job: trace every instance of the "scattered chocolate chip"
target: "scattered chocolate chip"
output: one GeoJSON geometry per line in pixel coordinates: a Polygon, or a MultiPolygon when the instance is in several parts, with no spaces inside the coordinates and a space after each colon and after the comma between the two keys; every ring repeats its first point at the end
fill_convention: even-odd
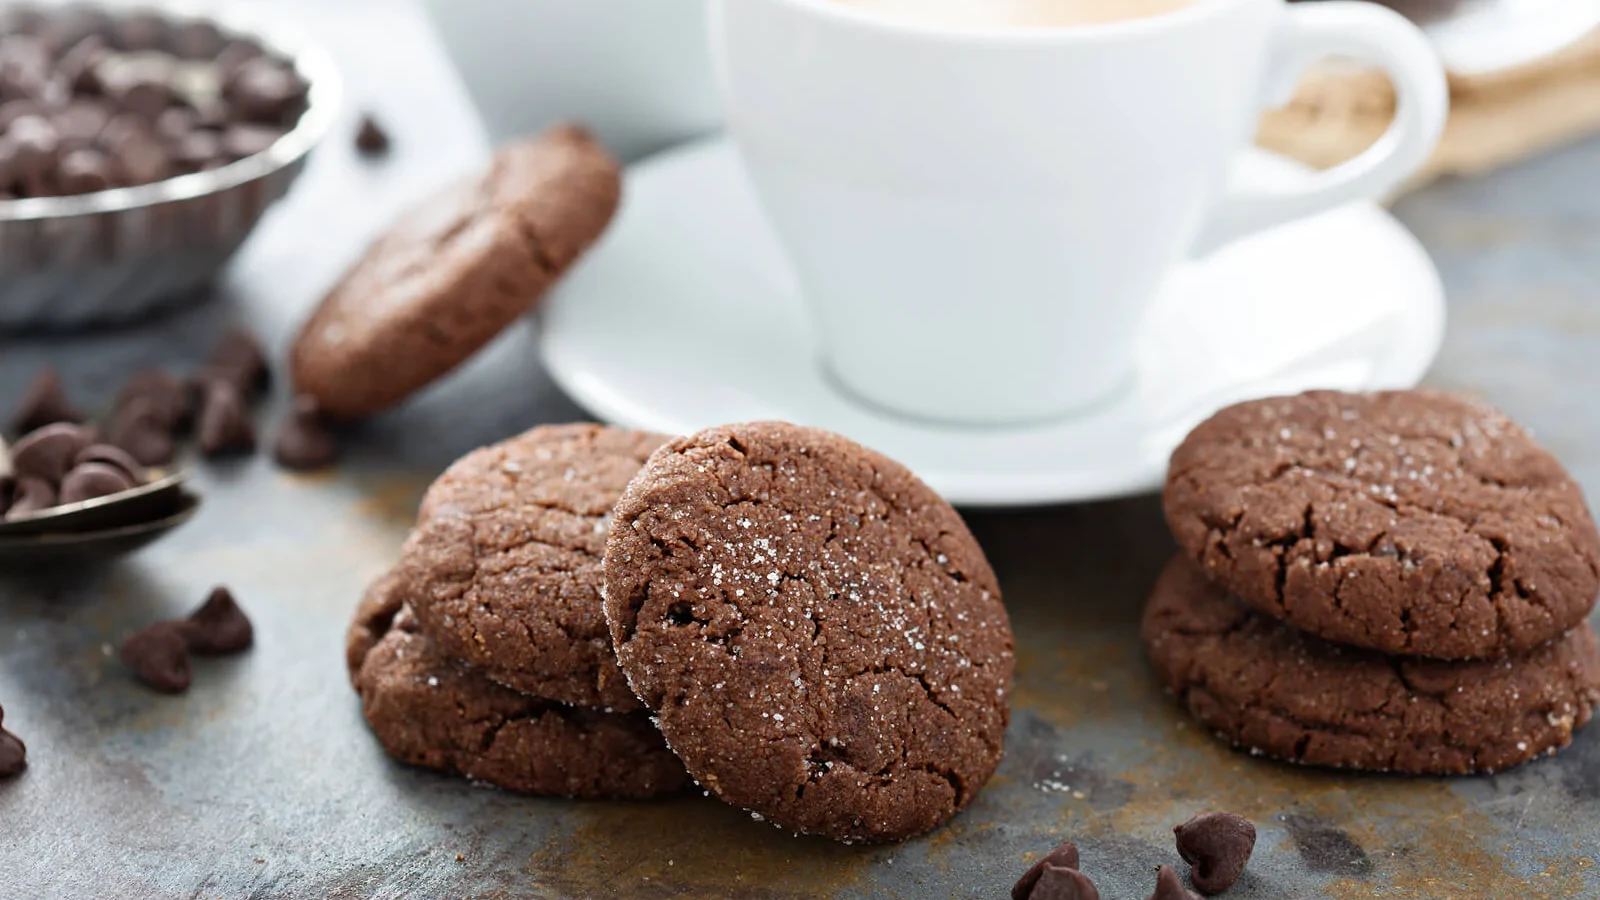
{"type": "Polygon", "coordinates": [[[126,474],[135,486],[147,480],[148,474],[143,466],[133,456],[117,446],[103,443],[96,443],[87,447],[76,456],[73,466],[80,466],[87,463],[99,463],[111,466],[126,474]]]}
{"type": "Polygon", "coordinates": [[[141,464],[147,466],[163,466],[171,462],[177,452],[167,415],[148,397],[139,397],[118,408],[114,414],[107,435],[108,441],[125,451],[141,464]]]}
{"type": "Polygon", "coordinates": [[[256,446],[256,435],[245,400],[234,386],[225,380],[217,379],[207,385],[198,423],[198,438],[201,451],[206,457],[212,457],[253,452],[256,446]]]}
{"type": "Polygon", "coordinates": [[[1253,850],[1256,834],[1253,824],[1242,816],[1225,812],[1204,812],[1174,827],[1177,849],[1182,859],[1191,865],[1190,878],[1196,889],[1208,895],[1226,890],[1238,880],[1253,850]]]}
{"type": "Polygon", "coordinates": [[[181,379],[163,369],[151,368],[135,372],[123,386],[114,405],[114,409],[120,410],[137,399],[147,399],[155,409],[162,425],[171,432],[181,432],[192,424],[195,400],[189,386],[181,379]]]}
{"type": "Polygon", "coordinates": [[[237,653],[249,648],[253,642],[253,626],[228,589],[222,586],[214,588],[204,603],[178,625],[191,652],[203,655],[223,655],[237,653]]]}
{"type": "Polygon", "coordinates": [[[3,727],[4,710],[0,707],[0,778],[12,777],[22,772],[26,767],[26,745],[21,739],[3,727]]]}
{"type": "Polygon", "coordinates": [[[295,398],[291,414],[282,426],[274,446],[274,458],[284,468],[299,471],[310,471],[326,467],[336,461],[340,453],[340,447],[336,437],[327,426],[320,415],[314,398],[302,395],[295,398]]]}
{"type": "Polygon", "coordinates": [[[1028,900],[1099,900],[1099,894],[1092,881],[1077,869],[1048,865],[1042,870],[1039,878],[1027,896],[1028,900]]]}
{"type": "Polygon", "coordinates": [[[270,372],[265,351],[255,337],[243,329],[233,329],[224,334],[212,348],[200,376],[201,381],[219,378],[233,385],[240,394],[250,399],[270,384],[270,372]]]}
{"type": "Polygon", "coordinates": [[[180,693],[186,690],[191,682],[190,658],[186,640],[178,623],[169,621],[153,623],[128,636],[121,645],[121,659],[138,679],[154,689],[168,693],[180,693]]]}
{"type": "Polygon", "coordinates": [[[59,422],[30,432],[16,443],[11,451],[11,461],[14,474],[19,478],[33,476],[54,484],[60,482],[72,465],[78,454],[93,442],[94,433],[85,427],[65,422],[59,422]]]}
{"type": "Polygon", "coordinates": [[[15,480],[12,501],[5,514],[5,520],[10,521],[32,515],[54,507],[56,503],[56,492],[51,482],[34,476],[18,476],[15,480]]]}
{"type": "Polygon", "coordinates": [[[58,374],[54,368],[44,368],[37,374],[24,393],[22,400],[13,414],[10,425],[13,434],[21,435],[58,422],[81,422],[84,417],[69,402],[58,374]]]}
{"type": "Polygon", "coordinates": [[[136,486],[131,477],[119,468],[105,463],[89,462],[75,466],[62,480],[57,504],[70,504],[119,493],[136,486]]]}
{"type": "Polygon", "coordinates": [[[1157,881],[1155,891],[1148,900],[1197,900],[1196,896],[1184,887],[1176,871],[1170,866],[1162,865],[1157,868],[1157,881]]]}
{"type": "Polygon", "coordinates": [[[367,114],[362,117],[356,137],[355,144],[359,152],[365,155],[380,155],[386,153],[391,145],[390,137],[371,114],[367,114]]]}
{"type": "Polygon", "coordinates": [[[1074,843],[1069,840],[1063,842],[1031,866],[1015,884],[1011,890],[1012,900],[1028,900],[1031,892],[1047,866],[1075,869],[1079,867],[1079,852],[1074,843]]]}

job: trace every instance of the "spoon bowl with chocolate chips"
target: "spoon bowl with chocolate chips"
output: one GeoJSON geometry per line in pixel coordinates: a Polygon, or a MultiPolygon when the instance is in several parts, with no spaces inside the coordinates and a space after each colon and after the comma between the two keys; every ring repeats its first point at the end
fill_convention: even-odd
{"type": "Polygon", "coordinates": [[[0,8],[0,330],[56,331],[126,322],[198,295],[249,235],[267,208],[288,192],[310,152],[332,126],[339,87],[336,71],[325,54],[282,33],[230,18],[211,19],[141,8],[7,4],[0,8]]]}

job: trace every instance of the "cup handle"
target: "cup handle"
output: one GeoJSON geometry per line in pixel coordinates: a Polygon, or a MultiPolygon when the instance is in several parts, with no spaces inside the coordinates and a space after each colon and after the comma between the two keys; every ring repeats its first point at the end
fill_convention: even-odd
{"type": "Polygon", "coordinates": [[[1393,122],[1377,142],[1354,159],[1314,175],[1309,184],[1289,190],[1233,189],[1224,197],[1198,241],[1193,255],[1202,255],[1249,234],[1357,200],[1381,198],[1426,163],[1441,136],[1449,110],[1449,94],[1442,63],[1430,40],[1413,24],[1398,13],[1370,2],[1332,1],[1289,7],[1266,73],[1267,106],[1283,105],[1292,95],[1301,74],[1311,62],[1328,57],[1347,57],[1382,68],[1394,84],[1397,102],[1393,122]]]}

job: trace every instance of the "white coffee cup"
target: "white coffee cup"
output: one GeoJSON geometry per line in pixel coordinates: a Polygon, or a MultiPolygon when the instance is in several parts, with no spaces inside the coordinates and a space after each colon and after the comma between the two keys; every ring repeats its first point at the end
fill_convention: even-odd
{"type": "Polygon", "coordinates": [[[540,131],[559,121],[574,120],[589,126],[611,150],[628,161],[716,129],[720,118],[705,35],[705,0],[427,0],[426,6],[494,142],[540,131]]]}
{"type": "Polygon", "coordinates": [[[1102,400],[1132,382],[1134,327],[1167,276],[1186,255],[1345,203],[1386,194],[1425,161],[1441,133],[1449,102],[1438,56],[1420,32],[1397,13],[1375,5],[1340,0],[1289,7],[1283,0],[1201,0],[1166,15],[1079,27],[951,27],[885,17],[829,0],[712,0],[710,28],[725,116],[769,218],[790,256],[816,324],[826,368],[846,389],[871,403],[911,417],[959,423],[1010,423],[1058,417],[1102,400]],[[1354,57],[1389,72],[1399,99],[1393,126],[1371,150],[1294,191],[1229,192],[1229,164],[1251,140],[1262,108],[1287,98],[1305,65],[1328,56],[1354,57]]]}

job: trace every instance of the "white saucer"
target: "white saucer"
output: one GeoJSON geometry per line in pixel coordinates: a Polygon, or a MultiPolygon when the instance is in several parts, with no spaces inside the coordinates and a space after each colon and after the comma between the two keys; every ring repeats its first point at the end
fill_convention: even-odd
{"type": "MultiPolygon", "coordinates": [[[[835,430],[905,463],[954,504],[972,506],[1017,506],[1107,498],[1156,490],[1163,482],[1169,453],[1195,423],[1231,401],[1320,387],[1362,389],[1414,386],[1439,350],[1444,320],[1443,292],[1436,271],[1415,238],[1372,204],[1348,207],[1250,239],[1181,269],[1154,305],[1138,346],[1139,382],[1128,392],[1096,409],[1053,423],[1008,429],[963,429],[909,421],[859,404],[838,391],[820,369],[797,288],[729,143],[715,138],[654,158],[629,172],[623,209],[605,238],[543,306],[542,353],[553,378],[579,403],[612,424],[676,434],[737,420],[782,419],[835,430]]],[[[1295,165],[1253,150],[1240,161],[1235,179],[1280,181],[1309,177],[1295,165]]]]}

